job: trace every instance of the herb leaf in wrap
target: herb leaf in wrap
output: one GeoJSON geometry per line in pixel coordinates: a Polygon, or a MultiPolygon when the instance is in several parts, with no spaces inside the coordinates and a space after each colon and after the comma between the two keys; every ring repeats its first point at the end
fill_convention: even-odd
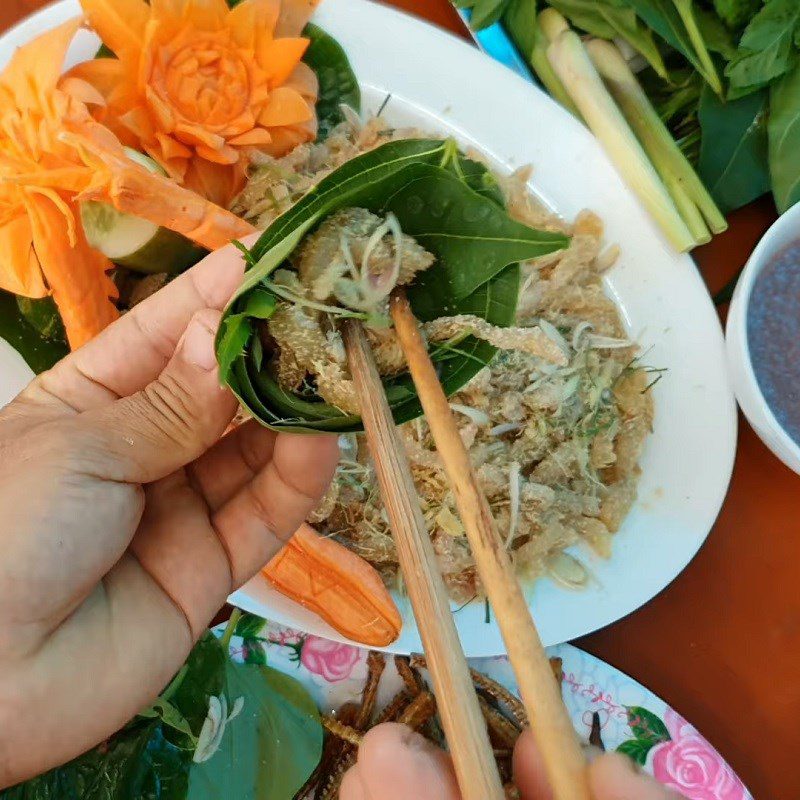
{"type": "MultiPolygon", "coordinates": [[[[538,231],[511,219],[505,211],[497,183],[485,167],[460,155],[453,141],[413,139],[388,143],[349,161],[326,177],[266,230],[250,252],[250,266],[236,295],[226,310],[216,342],[221,377],[255,418],[271,428],[300,432],[361,430],[361,419],[315,398],[302,397],[284,390],[262,362],[263,354],[256,328],[263,322],[269,327],[270,305],[263,296],[274,293],[269,275],[284,265],[303,238],[334,212],[354,206],[378,214],[394,213],[403,231],[436,257],[434,265],[407,287],[413,310],[422,321],[460,314],[472,314],[500,327],[514,322],[519,286],[519,262],[562,249],[568,240],[560,234],[538,231]]],[[[459,389],[491,360],[497,348],[468,335],[453,348],[433,347],[432,352],[440,367],[440,379],[448,396],[459,389]]],[[[399,424],[421,415],[421,405],[407,373],[383,380],[395,421],[399,424]]]]}

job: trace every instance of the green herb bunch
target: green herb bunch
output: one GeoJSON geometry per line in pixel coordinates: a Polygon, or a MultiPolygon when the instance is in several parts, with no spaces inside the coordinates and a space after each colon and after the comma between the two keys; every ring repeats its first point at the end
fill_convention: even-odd
{"type": "Polygon", "coordinates": [[[549,7],[557,10],[582,34],[619,43],[638,72],[638,80],[721,210],[727,214],[771,190],[780,213],[800,199],[800,3],[796,0],[454,0],[457,6],[471,10],[471,23],[476,30],[499,21],[550,93],[570,108],[553,78],[544,50],[539,14],[549,7]]]}

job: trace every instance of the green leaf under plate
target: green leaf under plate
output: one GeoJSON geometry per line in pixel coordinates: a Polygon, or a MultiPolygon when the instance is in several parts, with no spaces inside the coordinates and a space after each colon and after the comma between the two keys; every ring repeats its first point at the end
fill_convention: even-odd
{"type": "Polygon", "coordinates": [[[38,374],[50,368],[69,352],[66,343],[57,339],[48,339],[28,323],[18,306],[17,299],[13,294],[0,290],[0,338],[5,339],[22,357],[34,373],[38,374]]]}
{"type": "Polygon", "coordinates": [[[188,800],[215,800],[231,798],[238,800],[286,800],[293,797],[317,765],[321,754],[323,733],[318,711],[311,697],[297,681],[268,667],[227,662],[225,674],[225,694],[231,709],[239,696],[244,698],[244,705],[240,714],[227,724],[218,751],[207,762],[191,765],[188,800]]]}
{"type": "Polygon", "coordinates": [[[309,23],[303,32],[311,41],[302,60],[316,72],[319,83],[319,91],[316,109],[318,124],[318,140],[323,140],[337,124],[344,120],[340,105],[346,105],[360,112],[361,97],[359,85],[345,52],[339,43],[327,33],[316,25],[309,23]]]}

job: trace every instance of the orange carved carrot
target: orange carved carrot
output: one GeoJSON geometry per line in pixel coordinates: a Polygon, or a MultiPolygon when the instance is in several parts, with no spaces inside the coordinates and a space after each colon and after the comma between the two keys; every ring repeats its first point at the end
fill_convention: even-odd
{"type": "Polygon", "coordinates": [[[264,576],[279,591],[320,616],[340,633],[353,640],[375,648],[387,646],[398,637],[402,626],[402,619],[392,598],[375,569],[356,554],[331,539],[320,535],[305,523],[292,537],[286,545],[263,569],[264,576]]]}

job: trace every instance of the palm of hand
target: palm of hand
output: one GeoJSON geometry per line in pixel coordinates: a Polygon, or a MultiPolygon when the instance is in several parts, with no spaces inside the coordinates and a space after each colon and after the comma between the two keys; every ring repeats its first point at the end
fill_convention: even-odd
{"type": "Polygon", "coordinates": [[[183,662],[192,645],[231,590],[250,578],[279,548],[319,500],[330,479],[338,453],[334,437],[285,437],[249,422],[224,436],[238,405],[232,395],[219,387],[213,351],[213,334],[220,312],[241,277],[242,263],[236,251],[225,248],[126,315],[94,341],[39,378],[0,415],[0,533],[4,554],[0,569],[0,604],[8,621],[0,637],[0,730],[0,786],[20,780],[82,752],[115,731],[153,699],[183,662]]]}

